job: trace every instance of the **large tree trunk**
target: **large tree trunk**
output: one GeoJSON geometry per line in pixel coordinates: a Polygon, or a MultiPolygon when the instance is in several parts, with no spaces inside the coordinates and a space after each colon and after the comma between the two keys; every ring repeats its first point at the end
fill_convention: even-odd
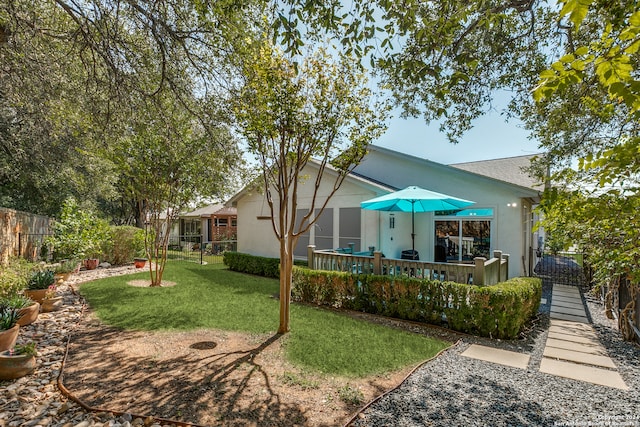
{"type": "Polygon", "coordinates": [[[293,244],[292,240],[289,236],[285,236],[280,241],[280,324],[278,330],[279,335],[289,332],[290,328],[289,322],[290,318],[290,311],[291,289],[292,281],[293,253],[292,248],[293,244]]]}

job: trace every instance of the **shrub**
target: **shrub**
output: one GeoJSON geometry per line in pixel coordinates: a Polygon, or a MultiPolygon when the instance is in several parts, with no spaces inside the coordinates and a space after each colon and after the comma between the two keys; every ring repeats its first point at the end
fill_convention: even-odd
{"type": "Polygon", "coordinates": [[[10,298],[20,293],[26,287],[32,265],[32,264],[23,259],[13,258],[9,260],[7,265],[0,268],[0,298],[10,298]]]}
{"type": "Polygon", "coordinates": [[[223,256],[223,261],[231,270],[251,274],[272,278],[279,278],[279,259],[262,257],[235,252],[226,251],[223,256]]]}
{"type": "Polygon", "coordinates": [[[536,278],[516,278],[491,286],[484,287],[448,282],[433,281],[414,278],[365,275],[294,268],[292,298],[298,301],[355,310],[397,318],[435,324],[446,322],[451,329],[496,338],[516,338],[526,321],[538,312],[541,295],[541,280],[536,278]]]}
{"type": "Polygon", "coordinates": [[[105,252],[105,260],[114,265],[124,265],[133,262],[134,258],[144,256],[144,230],[133,226],[112,226],[110,230],[108,243],[105,252]]]}
{"type": "Polygon", "coordinates": [[[82,210],[75,199],[71,198],[64,202],[61,214],[60,219],[54,222],[52,227],[54,232],[53,236],[48,239],[48,243],[52,244],[55,259],[70,259],[99,258],[103,255],[105,247],[109,239],[109,227],[107,222],[99,218],[90,211],[82,210]]]}

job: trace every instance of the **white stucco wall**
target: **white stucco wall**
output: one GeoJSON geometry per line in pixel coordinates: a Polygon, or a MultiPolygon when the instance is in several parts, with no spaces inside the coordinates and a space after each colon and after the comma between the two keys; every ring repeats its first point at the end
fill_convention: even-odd
{"type": "MultiPolygon", "coordinates": [[[[238,251],[266,257],[279,257],[279,243],[274,233],[270,218],[271,214],[264,192],[260,189],[247,192],[237,200],[238,218],[238,251]],[[266,219],[257,219],[262,216],[266,219]]],[[[363,183],[357,179],[347,177],[338,191],[330,200],[326,208],[334,208],[334,247],[338,247],[338,209],[351,207],[359,208],[361,202],[384,193],[383,189],[363,183]]],[[[309,177],[299,185],[298,198],[298,209],[308,209],[311,204],[316,170],[315,166],[309,166],[303,173],[309,177]]],[[[328,171],[328,177],[322,181],[318,197],[315,205],[317,210],[323,204],[332,187],[335,180],[334,174],[328,171]]],[[[377,231],[371,227],[375,221],[368,218],[362,218],[360,234],[363,242],[375,241],[377,237],[377,231]]],[[[312,227],[311,234],[313,240],[315,231],[312,227]]],[[[363,244],[363,248],[368,247],[363,244]]]]}
{"type": "MultiPolygon", "coordinates": [[[[491,219],[491,251],[500,250],[511,255],[510,276],[518,276],[526,273],[528,269],[528,254],[531,243],[531,204],[528,198],[537,196],[537,192],[476,175],[447,166],[384,150],[373,150],[355,170],[358,174],[399,189],[412,185],[477,202],[472,208],[490,208],[494,211],[491,219]]],[[[238,209],[238,251],[268,257],[279,257],[279,246],[272,229],[270,219],[257,219],[261,217],[270,218],[270,210],[262,191],[244,191],[234,200],[238,209]]],[[[391,213],[361,210],[361,250],[373,245],[388,257],[399,258],[402,250],[411,249],[411,213],[394,212],[395,228],[389,229],[389,218],[391,213]]],[[[334,209],[334,247],[338,247],[338,208],[359,207],[361,202],[389,192],[388,188],[357,177],[348,177],[327,206],[334,209]]],[[[421,260],[432,261],[434,256],[434,221],[447,219],[430,213],[416,213],[415,218],[415,249],[419,252],[421,260]]],[[[307,208],[310,203],[315,177],[315,165],[304,172],[310,177],[299,186],[299,208],[307,208]]],[[[316,206],[320,206],[333,183],[333,177],[323,183],[316,206]]],[[[313,242],[314,231],[312,227],[311,238],[313,242]]]]}

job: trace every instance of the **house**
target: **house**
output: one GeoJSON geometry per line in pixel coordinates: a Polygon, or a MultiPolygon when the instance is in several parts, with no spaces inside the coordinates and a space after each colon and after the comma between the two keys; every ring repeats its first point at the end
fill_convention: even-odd
{"type": "MultiPolygon", "coordinates": [[[[421,261],[471,263],[476,256],[490,257],[494,249],[510,255],[509,276],[528,275],[533,264],[535,244],[532,230],[534,219],[533,207],[539,202],[543,188],[523,171],[532,156],[524,156],[486,161],[446,165],[372,145],[367,155],[348,177],[322,213],[311,230],[300,238],[294,254],[298,258],[306,258],[306,246],[311,243],[318,249],[345,248],[352,242],[355,251],[365,251],[372,247],[383,252],[386,257],[401,258],[404,251],[411,249],[411,213],[362,210],[359,203],[412,185],[476,202],[470,208],[454,213],[415,213],[415,248],[421,261]]],[[[279,246],[271,226],[269,207],[261,189],[248,186],[230,200],[229,205],[237,207],[238,219],[238,251],[268,257],[279,257],[279,246]]],[[[303,174],[308,177],[299,187],[298,217],[308,212],[317,165],[310,162],[303,174]]],[[[329,192],[332,181],[330,176],[324,180],[319,192],[320,199],[329,192]]]]}
{"type": "Polygon", "coordinates": [[[199,242],[201,237],[203,242],[208,243],[213,241],[230,240],[234,240],[237,232],[237,210],[233,207],[228,207],[222,204],[212,204],[187,213],[181,214],[176,222],[175,222],[170,235],[171,244],[176,245],[180,242],[199,242]]]}

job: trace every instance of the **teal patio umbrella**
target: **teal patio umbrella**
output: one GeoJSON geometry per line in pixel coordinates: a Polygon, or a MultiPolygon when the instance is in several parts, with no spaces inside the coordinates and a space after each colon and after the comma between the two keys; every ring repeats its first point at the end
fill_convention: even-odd
{"type": "Polygon", "coordinates": [[[409,186],[404,189],[368,200],[361,202],[361,209],[384,211],[411,212],[412,216],[412,250],[415,254],[415,239],[414,218],[415,212],[434,212],[453,213],[474,204],[475,202],[458,198],[448,195],[431,191],[415,186],[409,186]]]}

